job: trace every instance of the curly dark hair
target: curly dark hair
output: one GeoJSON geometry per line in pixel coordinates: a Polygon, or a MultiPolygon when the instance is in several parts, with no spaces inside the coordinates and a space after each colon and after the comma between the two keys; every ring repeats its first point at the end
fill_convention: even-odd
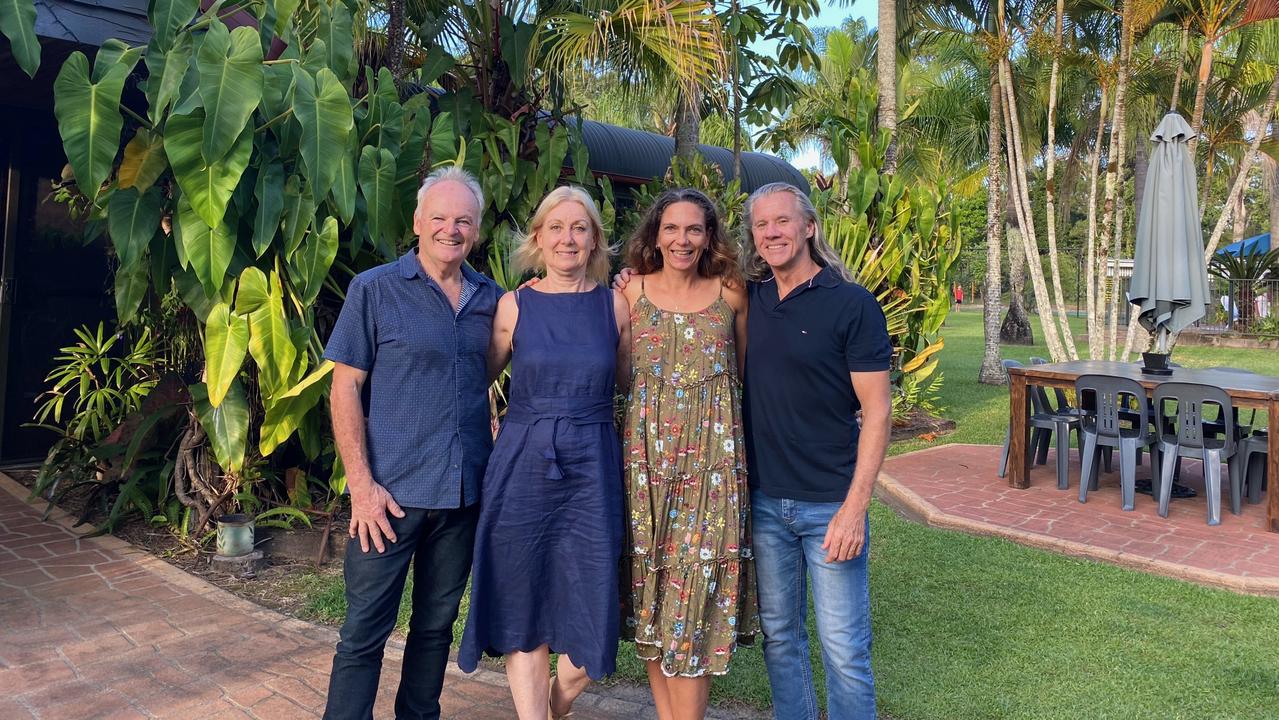
{"type": "Polygon", "coordinates": [[[693,188],[676,188],[664,191],[644,215],[628,241],[626,259],[627,264],[640,274],[649,274],[663,268],[663,260],[657,243],[662,217],[667,207],[680,202],[688,202],[700,208],[704,214],[708,244],[706,249],[699,258],[697,270],[700,277],[718,277],[731,286],[741,286],[742,275],[736,254],[730,244],[728,234],[721,221],[717,205],[707,195],[693,188]]]}

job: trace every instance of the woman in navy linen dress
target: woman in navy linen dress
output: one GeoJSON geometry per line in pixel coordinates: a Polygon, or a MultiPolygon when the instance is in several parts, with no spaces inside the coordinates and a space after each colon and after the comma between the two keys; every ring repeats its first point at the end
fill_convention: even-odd
{"type": "Polygon", "coordinates": [[[565,187],[553,191],[537,209],[529,237],[516,256],[527,265],[546,269],[546,278],[536,285],[504,296],[499,303],[490,353],[490,373],[495,374],[512,360],[509,406],[484,477],[471,583],[470,608],[457,663],[464,671],[474,670],[482,654],[505,656],[508,679],[520,719],[528,720],[561,716],[590,681],[613,673],[619,635],[618,569],[624,530],[620,448],[612,410],[618,377],[628,377],[629,317],[624,302],[601,282],[608,271],[608,251],[594,201],[581,189],[565,187]],[[548,653],[559,653],[556,683],[549,682],[548,653]]]}

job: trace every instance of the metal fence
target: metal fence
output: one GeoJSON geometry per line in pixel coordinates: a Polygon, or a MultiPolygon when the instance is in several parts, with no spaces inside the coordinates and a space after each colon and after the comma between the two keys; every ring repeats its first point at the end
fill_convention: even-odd
{"type": "MultiPolygon", "coordinates": [[[[1229,331],[1256,334],[1279,335],[1279,279],[1250,280],[1238,279],[1226,279],[1210,276],[1209,280],[1210,296],[1213,300],[1206,316],[1193,326],[1201,332],[1224,332],[1229,331]]],[[[1120,327],[1126,326],[1133,306],[1127,302],[1120,302],[1120,327]]],[[[1118,284],[1122,300],[1127,298],[1129,278],[1121,278],[1118,284]]]]}

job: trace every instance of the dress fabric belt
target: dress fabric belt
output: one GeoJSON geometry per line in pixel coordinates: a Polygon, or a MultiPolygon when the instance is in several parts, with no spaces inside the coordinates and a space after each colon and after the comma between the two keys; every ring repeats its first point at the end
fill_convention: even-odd
{"type": "Polygon", "coordinates": [[[534,448],[548,463],[547,480],[563,480],[564,474],[559,462],[555,442],[560,421],[578,425],[612,423],[614,419],[613,398],[573,397],[551,396],[547,397],[513,398],[509,403],[505,420],[530,426],[529,442],[540,446],[540,450],[534,448]]]}

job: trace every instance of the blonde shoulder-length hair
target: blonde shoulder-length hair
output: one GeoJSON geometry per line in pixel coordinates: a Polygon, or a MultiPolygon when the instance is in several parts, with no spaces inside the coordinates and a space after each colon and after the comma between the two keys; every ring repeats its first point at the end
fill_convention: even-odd
{"type": "Polygon", "coordinates": [[[607,284],[610,266],[610,260],[613,250],[605,239],[602,218],[593,198],[582,188],[574,186],[562,186],[553,190],[542,200],[533,216],[528,233],[513,252],[512,262],[517,272],[524,273],[528,272],[541,273],[545,271],[545,264],[542,252],[537,243],[537,236],[551,211],[564,202],[575,202],[582,206],[590,219],[595,242],[588,259],[587,276],[602,284],[607,284]]]}

